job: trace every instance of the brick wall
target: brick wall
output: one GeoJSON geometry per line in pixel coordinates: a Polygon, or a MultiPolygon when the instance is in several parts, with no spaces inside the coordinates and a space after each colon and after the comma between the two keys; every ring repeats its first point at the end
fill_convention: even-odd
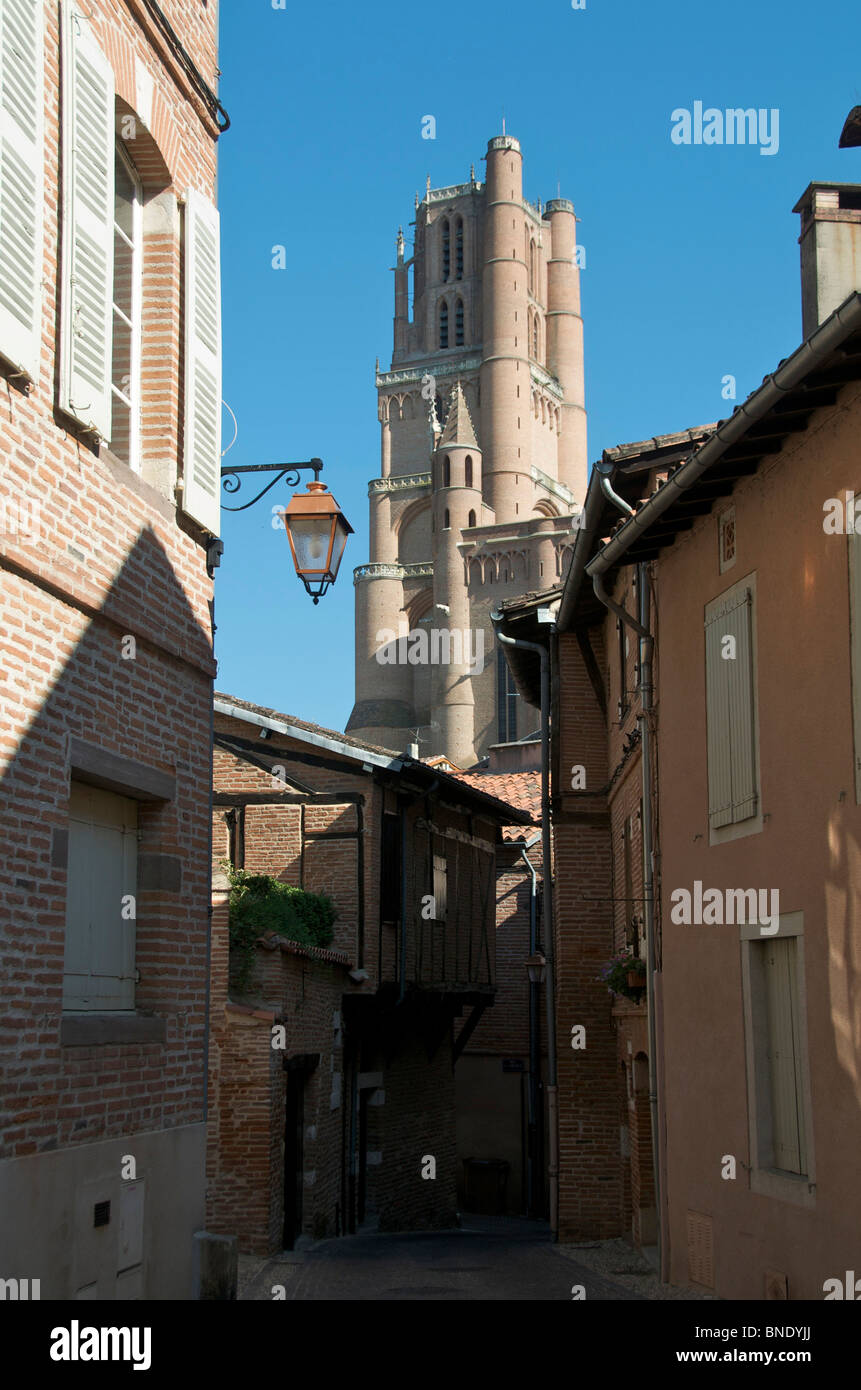
{"type": "Polygon", "coordinates": [[[379,1155],[381,1163],[368,1163],[368,1212],[376,1215],[381,1230],[443,1229],[454,1225],[457,1204],[454,1086],[450,1031],[430,1058],[424,1041],[419,1037],[405,1039],[396,1056],[390,1059],[384,1070],[384,1103],[369,1107],[368,1146],[371,1155],[379,1155]],[[423,1160],[429,1156],[436,1160],[436,1178],[422,1178],[423,1160]]]}
{"type": "MultiPolygon", "coordinates": [[[[609,817],[606,794],[602,794],[607,780],[607,729],[574,637],[565,635],[559,642],[559,776],[554,789],[555,925],[556,930],[559,1163],[559,1239],[569,1241],[619,1235],[623,1193],[623,1169],[619,1135],[619,1072],[609,993],[596,977],[614,949],[613,881],[609,817]],[[578,763],[586,768],[586,793],[571,790],[571,767],[578,763]],[[580,1024],[586,1029],[586,1048],[572,1049],[571,1029],[580,1024]]],[[[592,633],[601,667],[601,632],[592,633]]]]}
{"type": "Polygon", "coordinates": [[[207,1155],[207,1227],[215,1232],[238,1235],[241,1251],[267,1255],[281,1249],[284,1223],[284,1150],[287,1086],[304,1084],[303,1233],[318,1239],[334,1233],[342,1220],[343,1047],[340,1009],[348,962],[325,961],[320,953],[268,942],[259,945],[253,974],[241,1002],[229,999],[227,985],[228,943],[227,894],[213,895],[210,1085],[207,1155]],[[284,1070],[284,1060],[319,1053],[319,1063],[307,1077],[284,1070]],[[273,1027],[282,1024],[286,1030],[286,1047],[273,1047],[273,1027]]]}
{"type": "MultiPolygon", "coordinates": [[[[0,454],[0,502],[16,496],[41,500],[41,535],[0,534],[0,776],[6,872],[0,885],[4,1012],[0,1033],[3,1109],[0,1121],[0,1156],[22,1156],[145,1129],[183,1125],[202,1118],[208,883],[208,728],[213,664],[203,537],[190,522],[178,523],[173,489],[181,463],[180,237],[176,195],[190,183],[213,197],[216,163],[214,128],[186,97],[185,85],[134,5],[90,0],[87,21],[115,71],[117,99],[134,111],[136,57],[154,77],[153,118],[137,142],[148,204],[161,207],[161,219],[144,214],[143,467],[140,475],[76,436],[74,425],[55,411],[58,306],[60,91],[58,6],[46,3],[43,331],[40,376],[28,394],[3,382],[4,417],[0,454]],[[165,1020],[164,1043],[74,1048],[60,1045],[66,889],[66,842],[71,736],[176,777],[175,800],[141,805],[141,853],[182,867],[170,885],[157,867],[141,880],[137,909],[137,1007],[165,1020]],[[123,658],[123,637],[136,640],[134,660],[123,658]]],[[[173,3],[167,7],[210,79],[217,63],[215,6],[173,3]]]]}

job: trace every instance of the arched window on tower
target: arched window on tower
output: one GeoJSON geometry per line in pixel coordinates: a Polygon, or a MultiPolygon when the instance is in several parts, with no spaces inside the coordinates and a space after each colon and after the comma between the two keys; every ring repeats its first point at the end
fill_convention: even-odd
{"type": "Polygon", "coordinates": [[[445,456],[443,464],[443,487],[451,487],[451,466],[449,456],[445,456]]]}
{"type": "Polygon", "coordinates": [[[468,528],[474,528],[476,525],[476,514],[475,510],[470,510],[468,516],[468,528]]]}
{"type": "Polygon", "coordinates": [[[473,487],[473,461],[471,456],[466,456],[465,463],[465,486],[469,488],[473,487]]]}
{"type": "Polygon", "coordinates": [[[440,305],[439,316],[439,346],[441,349],[449,347],[448,307],[447,302],[443,300],[440,305]]]}
{"type": "Polygon", "coordinates": [[[445,509],[444,514],[444,529],[450,529],[450,513],[449,509],[445,509]]]}
{"type": "Polygon", "coordinates": [[[449,221],[446,217],[442,222],[442,277],[443,281],[448,281],[450,276],[450,261],[451,257],[450,240],[450,226],[449,221]]]}
{"type": "Polygon", "coordinates": [[[462,299],[458,298],[456,302],[455,321],[455,345],[460,346],[464,345],[464,308],[462,299]]]}
{"type": "Polygon", "coordinates": [[[459,217],[456,222],[455,245],[456,279],[462,279],[464,272],[464,243],[463,238],[464,234],[463,223],[463,219],[459,217]]]}
{"type": "Polygon", "coordinates": [[[529,249],[528,275],[529,281],[528,288],[530,293],[535,293],[535,242],[530,238],[529,249]]]}
{"type": "Polygon", "coordinates": [[[535,360],[539,362],[539,322],[538,315],[534,313],[532,323],[532,355],[535,360]]]}

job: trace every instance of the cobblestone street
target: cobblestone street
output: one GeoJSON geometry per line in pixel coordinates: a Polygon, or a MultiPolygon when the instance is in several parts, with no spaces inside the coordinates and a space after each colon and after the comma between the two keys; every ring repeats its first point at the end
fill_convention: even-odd
{"type": "Polygon", "coordinates": [[[306,1250],[268,1261],[241,1259],[241,1300],[271,1300],[273,1286],[284,1285],[286,1300],[448,1300],[452,1301],[571,1300],[573,1284],[583,1284],[588,1301],[642,1300],[643,1295],[631,1289],[632,1276],[654,1283],[643,1260],[621,1242],[607,1242],[585,1250],[582,1264],[570,1248],[566,1254],[550,1243],[547,1225],[522,1219],[465,1217],[461,1230],[416,1234],[362,1234],[346,1239],[323,1241],[306,1250]],[[600,1263],[605,1273],[626,1275],[628,1286],[589,1267],[596,1251],[608,1255],[600,1263]]]}

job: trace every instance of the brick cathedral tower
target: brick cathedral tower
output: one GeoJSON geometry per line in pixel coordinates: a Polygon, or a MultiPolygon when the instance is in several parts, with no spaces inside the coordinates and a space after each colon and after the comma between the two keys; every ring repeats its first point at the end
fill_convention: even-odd
{"type": "Polygon", "coordinates": [[[485,180],[432,190],[416,206],[414,255],[407,261],[400,231],[395,269],[394,346],[390,371],[376,373],[382,451],[380,476],[370,482],[370,563],[356,569],[356,700],[347,731],[400,752],[417,740],[422,757],[443,754],[459,767],[469,767],[493,745],[522,739],[537,727],[538,715],[518,698],[493,637],[490,613],[501,600],[554,585],[586,492],[587,470],[582,331],[574,206],[562,198],[534,207],[522,195],[522,158],[518,140],[506,134],[489,140],[485,180]],[[409,272],[413,274],[412,317],[409,308],[409,272]]]}

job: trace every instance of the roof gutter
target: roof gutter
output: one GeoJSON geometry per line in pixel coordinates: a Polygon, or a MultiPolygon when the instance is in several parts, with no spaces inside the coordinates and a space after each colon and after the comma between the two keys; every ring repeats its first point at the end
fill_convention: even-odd
{"type": "Polygon", "coordinates": [[[589,563],[581,566],[576,585],[572,585],[576,551],[560,612],[559,627],[565,626],[562,618],[567,609],[566,601],[570,587],[573,604],[583,569],[592,576],[604,573],[620,560],[635,539],[641,535],[733,445],[745,435],[750,426],[764,417],[789,392],[799,385],[818,364],[832,354],[851,333],[861,329],[861,294],[855,292],[744,402],[725,423],[717,428],[714,433],[623,526],[589,563]]]}
{"type": "Polygon", "coordinates": [[[404,765],[404,760],[394,755],[389,758],[365,748],[325,736],[312,734],[309,730],[269,716],[263,716],[227,700],[217,698],[213,701],[215,713],[295,738],[299,741],[337,753],[352,759],[392,771],[399,771],[404,765]]]}
{"type": "Polygon", "coordinates": [[[601,509],[597,497],[597,466],[593,466],[593,471],[584,508],[585,525],[577,533],[570,566],[564,584],[563,592],[557,617],[557,628],[560,632],[567,631],[573,618],[577,598],[585,569],[587,557],[593,552],[601,509]]]}

